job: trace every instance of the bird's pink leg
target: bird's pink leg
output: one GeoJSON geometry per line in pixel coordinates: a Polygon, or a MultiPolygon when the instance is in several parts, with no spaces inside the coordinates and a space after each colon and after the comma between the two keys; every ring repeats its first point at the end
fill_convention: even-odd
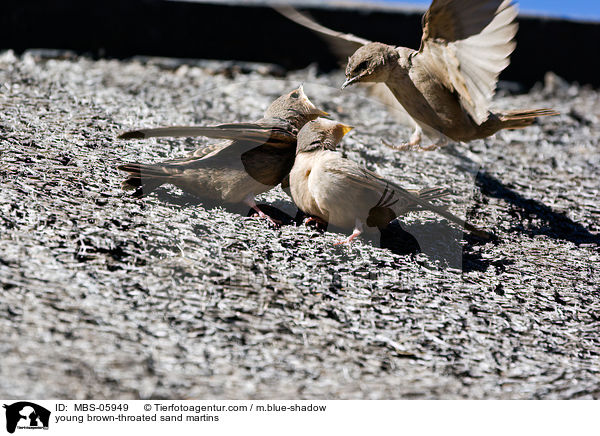
{"type": "Polygon", "coordinates": [[[266,219],[276,226],[281,226],[282,222],[278,220],[274,219],[260,210],[257,205],[254,199],[254,195],[250,194],[244,199],[244,202],[254,210],[256,211],[259,217],[259,218],[266,219]]]}
{"type": "Polygon", "coordinates": [[[310,216],[312,217],[307,217],[303,222],[304,225],[306,225],[312,222],[314,222],[318,223],[322,225],[327,225],[328,223],[322,219],[318,217],[314,216],[310,216]]]}
{"type": "Polygon", "coordinates": [[[360,222],[357,218],[356,220],[355,227],[353,233],[347,238],[336,243],[334,243],[334,245],[338,245],[351,244],[351,242],[361,234],[363,230],[362,222],[360,222]]]}

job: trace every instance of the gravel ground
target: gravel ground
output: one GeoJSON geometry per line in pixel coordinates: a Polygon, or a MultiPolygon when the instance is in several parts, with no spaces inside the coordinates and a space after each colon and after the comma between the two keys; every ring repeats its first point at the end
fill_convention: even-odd
{"type": "MultiPolygon", "coordinates": [[[[553,107],[562,113],[522,131],[500,132],[495,138],[427,153],[398,153],[381,145],[381,137],[393,142],[408,138],[410,131],[397,125],[382,107],[356,90],[338,91],[342,73],[319,75],[312,69],[272,77],[269,68],[220,63],[184,65],[157,60],[124,62],[70,57],[47,59],[31,53],[18,57],[9,52],[0,54],[0,211],[0,280],[3,290],[0,306],[0,398],[218,398],[409,399],[413,398],[536,399],[600,398],[600,260],[599,245],[600,100],[598,91],[565,83],[553,75],[526,94],[513,94],[509,85],[501,89],[493,105],[503,108],[553,107]],[[255,120],[277,95],[302,83],[316,105],[357,128],[342,142],[345,155],[409,187],[451,186],[450,210],[495,233],[495,239],[485,242],[466,236],[443,219],[426,213],[410,214],[402,224],[420,242],[422,254],[401,256],[379,247],[378,238],[362,239],[349,247],[332,246],[343,234],[296,226],[270,227],[265,221],[245,217],[248,211],[206,204],[169,186],[140,201],[119,189],[124,176],[114,166],[127,161],[151,162],[184,155],[206,139],[114,140],[118,132],[129,128],[255,120]]],[[[260,199],[294,216],[295,207],[279,187],[260,199]]]]}

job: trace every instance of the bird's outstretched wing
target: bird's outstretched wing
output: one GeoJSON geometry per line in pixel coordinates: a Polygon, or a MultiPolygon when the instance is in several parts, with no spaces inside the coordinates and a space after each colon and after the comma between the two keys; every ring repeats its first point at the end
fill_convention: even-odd
{"type": "Polygon", "coordinates": [[[327,43],[338,58],[345,60],[363,45],[370,43],[372,41],[347,33],[339,32],[328,28],[320,24],[306,14],[300,12],[291,6],[285,5],[278,5],[273,8],[281,14],[292,21],[309,29],[320,35],[327,43]]]}
{"type": "Polygon", "coordinates": [[[446,86],[459,94],[462,104],[478,125],[487,119],[491,100],[494,94],[499,74],[509,63],[509,57],[515,47],[514,39],[518,26],[514,21],[517,15],[517,9],[513,0],[434,0],[423,18],[423,35],[419,51],[415,56],[415,61],[423,63],[435,76],[447,78],[446,86]]]}
{"type": "Polygon", "coordinates": [[[296,134],[288,128],[281,126],[274,126],[267,123],[234,123],[230,124],[223,124],[215,126],[178,126],[149,129],[144,129],[125,132],[117,137],[120,139],[141,139],[155,137],[188,137],[201,136],[218,139],[239,140],[260,144],[268,143],[275,146],[279,144],[283,146],[289,146],[289,144],[295,142],[296,134]]]}
{"type": "Polygon", "coordinates": [[[512,1],[496,0],[433,0],[431,5],[424,15],[422,20],[423,30],[422,43],[431,40],[441,39],[447,42],[452,42],[469,38],[480,33],[492,22],[498,11],[509,6],[512,1]]]}

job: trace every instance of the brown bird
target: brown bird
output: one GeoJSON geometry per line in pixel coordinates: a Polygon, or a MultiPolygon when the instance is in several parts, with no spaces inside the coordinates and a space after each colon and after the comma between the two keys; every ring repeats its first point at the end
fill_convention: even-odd
{"type": "Polygon", "coordinates": [[[558,114],[550,109],[539,109],[491,112],[490,106],[500,72],[509,64],[509,57],[515,47],[514,37],[518,27],[514,20],[517,15],[516,4],[510,0],[434,0],[422,19],[423,32],[420,50],[383,44],[328,29],[290,7],[277,7],[278,11],[294,21],[336,41],[338,53],[343,42],[354,51],[347,64],[345,81],[341,89],[355,83],[384,83],[415,123],[415,129],[409,141],[393,148],[408,149],[419,147],[424,133],[435,142],[431,145],[420,149],[434,149],[450,141],[466,142],[490,136],[502,129],[515,129],[530,126],[537,117],[558,114]]]}
{"type": "Polygon", "coordinates": [[[412,210],[424,209],[432,211],[442,216],[481,237],[489,238],[487,233],[477,229],[449,212],[445,208],[431,204],[429,200],[441,197],[448,193],[445,189],[433,188],[415,192],[404,189],[350,160],[343,158],[341,154],[335,151],[337,145],[351,127],[327,119],[317,119],[306,124],[299,133],[295,163],[290,173],[290,187],[293,200],[300,210],[335,226],[353,230],[352,235],[338,244],[349,243],[363,232],[364,226],[382,229],[394,218],[412,210]]]}
{"type": "Polygon", "coordinates": [[[266,111],[263,118],[253,123],[224,124],[210,127],[194,126],[181,126],[125,132],[118,137],[123,139],[165,136],[204,136],[227,140],[197,150],[188,157],[170,160],[154,164],[128,163],[117,168],[130,174],[123,184],[124,189],[135,189],[134,197],[141,197],[148,194],[163,184],[171,184],[199,197],[227,203],[244,203],[252,208],[262,217],[269,219],[257,206],[254,200],[255,196],[276,186],[287,176],[294,162],[297,134],[305,123],[328,114],[316,108],[306,95],[302,86],[275,100],[266,111]]]}

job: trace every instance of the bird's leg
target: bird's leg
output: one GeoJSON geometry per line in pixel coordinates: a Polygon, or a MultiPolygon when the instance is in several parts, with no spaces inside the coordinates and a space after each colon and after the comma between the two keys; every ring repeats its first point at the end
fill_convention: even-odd
{"type": "Polygon", "coordinates": [[[312,222],[315,222],[319,224],[327,226],[325,225],[329,224],[321,218],[316,216],[309,216],[311,217],[306,217],[303,222],[304,225],[306,225],[312,222]]]}
{"type": "Polygon", "coordinates": [[[416,146],[420,144],[422,140],[422,128],[418,125],[416,125],[415,129],[409,140],[408,145],[412,146],[416,146]]]}
{"type": "Polygon", "coordinates": [[[282,222],[271,217],[260,210],[257,205],[254,199],[254,194],[250,194],[244,199],[244,203],[248,205],[250,207],[257,212],[259,218],[266,219],[276,226],[281,226],[282,222]]]}
{"type": "Polygon", "coordinates": [[[356,218],[355,227],[353,233],[347,238],[336,243],[333,244],[336,245],[341,245],[348,244],[348,245],[357,237],[362,233],[363,229],[362,222],[357,219],[356,218]]]}
{"type": "Polygon", "coordinates": [[[422,140],[422,128],[417,124],[413,133],[410,138],[409,142],[398,144],[400,145],[394,145],[382,139],[383,144],[395,150],[404,151],[413,151],[417,149],[422,140]]]}

